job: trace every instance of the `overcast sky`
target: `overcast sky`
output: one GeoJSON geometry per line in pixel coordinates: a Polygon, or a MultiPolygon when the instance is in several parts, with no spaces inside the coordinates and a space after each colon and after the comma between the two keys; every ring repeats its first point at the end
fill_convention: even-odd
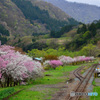
{"type": "Polygon", "coordinates": [[[86,3],[99,6],[100,8],[100,0],[67,0],[65,1],[77,2],[82,3],[86,3]]]}

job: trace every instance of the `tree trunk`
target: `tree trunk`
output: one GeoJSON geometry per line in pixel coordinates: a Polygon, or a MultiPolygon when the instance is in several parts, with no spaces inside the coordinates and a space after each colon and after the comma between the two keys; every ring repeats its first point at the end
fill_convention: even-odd
{"type": "Polygon", "coordinates": [[[14,82],[14,87],[16,84],[16,82],[14,82]]]}
{"type": "Polygon", "coordinates": [[[12,82],[11,80],[10,87],[12,87],[12,82]]]}
{"type": "Polygon", "coordinates": [[[4,87],[6,87],[6,81],[4,84],[4,87]]]}
{"type": "Polygon", "coordinates": [[[7,87],[9,87],[9,76],[7,82],[7,87]]]}

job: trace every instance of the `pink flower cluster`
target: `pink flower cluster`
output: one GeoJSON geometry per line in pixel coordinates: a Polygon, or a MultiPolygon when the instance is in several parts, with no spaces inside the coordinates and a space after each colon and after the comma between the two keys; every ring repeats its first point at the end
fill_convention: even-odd
{"type": "Polygon", "coordinates": [[[48,63],[54,68],[55,68],[62,65],[64,64],[59,60],[52,60],[48,63]]]}
{"type": "Polygon", "coordinates": [[[68,64],[76,62],[89,61],[94,60],[94,57],[90,57],[80,56],[72,58],[70,57],[64,56],[60,56],[59,59],[63,64],[68,64]]]}
{"type": "Polygon", "coordinates": [[[13,49],[15,48],[10,46],[5,45],[1,45],[0,48],[0,78],[2,81],[2,78],[5,78],[5,81],[7,77],[11,78],[15,81],[19,80],[23,80],[27,78],[28,79],[32,78],[35,79],[35,78],[43,75],[43,67],[42,67],[40,62],[35,61],[31,60],[33,59],[31,58],[26,55],[24,55],[18,52],[15,52],[13,49]]]}
{"type": "Polygon", "coordinates": [[[68,56],[60,56],[58,59],[60,60],[46,60],[43,64],[44,67],[50,66],[54,68],[55,68],[62,65],[66,65],[72,63],[80,62],[85,61],[89,61],[94,60],[94,57],[90,57],[80,56],[72,58],[68,56]]]}
{"type": "Polygon", "coordinates": [[[72,57],[66,56],[60,56],[59,59],[63,64],[64,65],[71,63],[73,60],[76,60],[71,58],[72,57]]]}

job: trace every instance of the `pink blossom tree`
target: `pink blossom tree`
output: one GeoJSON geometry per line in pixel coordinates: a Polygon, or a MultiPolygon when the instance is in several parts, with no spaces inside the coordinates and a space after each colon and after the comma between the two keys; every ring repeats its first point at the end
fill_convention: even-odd
{"type": "Polygon", "coordinates": [[[24,55],[18,52],[15,52],[13,49],[15,48],[10,46],[5,45],[1,45],[3,46],[0,46],[0,78],[1,86],[4,82],[8,87],[11,82],[11,86],[14,81],[15,84],[14,85],[18,83],[19,82],[25,81],[31,79],[37,79],[35,78],[39,77],[43,76],[43,67],[42,67],[40,62],[35,61],[31,60],[33,59],[31,58],[26,55],[24,55]]]}
{"type": "Polygon", "coordinates": [[[85,61],[89,61],[94,60],[94,57],[91,57],[79,56],[72,58],[68,56],[69,57],[65,56],[60,56],[59,59],[63,64],[64,65],[66,65],[72,63],[76,63],[85,61]]]}
{"type": "Polygon", "coordinates": [[[59,60],[52,60],[48,63],[52,66],[51,67],[55,69],[57,67],[63,65],[63,63],[59,60]]]}
{"type": "Polygon", "coordinates": [[[43,64],[44,67],[54,68],[54,69],[59,66],[63,65],[63,63],[59,60],[46,60],[43,64]]]}

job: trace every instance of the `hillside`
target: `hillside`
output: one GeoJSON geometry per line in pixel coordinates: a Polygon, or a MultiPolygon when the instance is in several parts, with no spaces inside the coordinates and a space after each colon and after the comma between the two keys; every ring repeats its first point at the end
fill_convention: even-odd
{"type": "Polygon", "coordinates": [[[0,0],[0,24],[4,25],[6,28],[7,29],[8,29],[11,35],[22,35],[20,36],[26,35],[30,35],[34,32],[39,33],[42,31],[42,32],[46,32],[46,31],[45,27],[41,25],[43,27],[39,28],[37,27],[39,26],[33,25],[31,24],[29,20],[25,19],[25,17],[19,8],[10,0],[0,0]]]}
{"type": "Polygon", "coordinates": [[[79,3],[75,3],[74,1],[74,3],[63,0],[43,0],[41,1],[46,1],[53,4],[54,5],[58,7],[72,17],[77,20],[84,23],[89,23],[94,21],[95,20],[99,20],[100,18],[100,7],[99,7],[92,5],[85,4],[79,3]]]}
{"type": "MultiPolygon", "coordinates": [[[[58,30],[62,27],[67,24],[67,25],[70,24],[78,24],[74,19],[70,18],[69,19],[67,15],[65,17],[65,19],[66,19],[66,17],[67,16],[67,19],[68,20],[61,20],[60,20],[56,18],[52,18],[49,13],[48,10],[41,9],[37,6],[36,5],[32,5],[34,4],[36,3],[33,1],[33,4],[32,3],[31,1],[23,0],[12,0],[12,2],[14,2],[17,6],[23,13],[26,19],[30,20],[31,24],[33,24],[34,26],[35,22],[37,22],[42,24],[47,28],[45,29],[52,30],[58,30]]],[[[39,27],[41,27],[40,25],[39,27]]]]}
{"type": "MultiPolygon", "coordinates": [[[[55,27],[59,28],[65,25],[66,24],[72,24],[70,23],[75,22],[77,25],[77,22],[73,19],[71,18],[66,14],[58,8],[50,4],[50,6],[50,7],[49,7],[49,4],[44,2],[40,3],[42,2],[37,2],[36,3],[35,7],[31,2],[31,1],[21,0],[0,0],[0,24],[1,24],[6,27],[6,30],[7,28],[12,36],[12,34],[15,35],[22,35],[20,36],[27,35],[31,35],[33,33],[48,33],[52,28],[52,30],[56,28],[55,27]],[[51,9],[55,9],[56,8],[56,10],[55,11],[48,9],[50,10],[45,9],[46,7],[47,6],[50,8],[51,7],[53,8],[51,9]],[[38,7],[40,5],[46,5],[45,6],[43,9],[38,7]],[[29,10],[26,8],[30,7],[29,10]],[[58,13],[55,12],[59,11],[58,12],[58,13]],[[24,10],[23,8],[24,5],[24,10]],[[55,17],[52,17],[53,16],[55,17]]],[[[33,0],[32,0],[33,3],[35,1],[33,0]]]]}
{"type": "Polygon", "coordinates": [[[70,50],[79,50],[83,47],[88,44],[93,44],[97,45],[100,41],[100,20],[96,21],[95,21],[90,24],[86,25],[87,24],[84,24],[77,28],[77,33],[71,42],[66,43],[66,48],[70,50]]]}
{"type": "Polygon", "coordinates": [[[69,17],[70,19],[71,17],[60,9],[57,8],[59,7],[54,6],[50,3],[45,2],[40,0],[29,0],[32,2],[33,6],[37,6],[41,9],[43,10],[47,10],[50,16],[51,17],[55,19],[64,21],[68,21],[69,17]]]}
{"type": "Polygon", "coordinates": [[[77,26],[66,26],[62,27],[60,31],[54,32],[56,31],[51,31],[49,35],[47,36],[45,35],[37,39],[36,40],[36,41],[32,43],[32,44],[25,47],[24,49],[25,51],[34,49],[38,48],[36,49],[42,50],[44,48],[49,48],[58,49],[60,47],[64,47],[68,50],[71,51],[75,51],[80,50],[88,44],[98,45],[99,49],[100,47],[100,20],[96,21],[95,21],[90,24],[84,24],[77,26]]]}

